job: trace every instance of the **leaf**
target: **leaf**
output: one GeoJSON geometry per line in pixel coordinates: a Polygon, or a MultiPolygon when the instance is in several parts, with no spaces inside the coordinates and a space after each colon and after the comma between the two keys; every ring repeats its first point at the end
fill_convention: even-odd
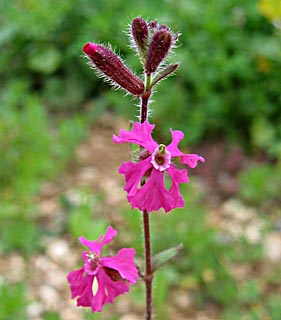
{"type": "Polygon", "coordinates": [[[173,247],[163,251],[159,253],[152,258],[152,262],[153,270],[154,271],[166,264],[174,258],[182,251],[183,247],[183,245],[181,244],[176,247],[173,247]]]}
{"type": "Polygon", "coordinates": [[[168,65],[159,72],[154,78],[151,84],[151,88],[152,87],[158,83],[160,81],[166,78],[172,74],[178,68],[179,64],[171,64],[169,65],[168,65]]]}

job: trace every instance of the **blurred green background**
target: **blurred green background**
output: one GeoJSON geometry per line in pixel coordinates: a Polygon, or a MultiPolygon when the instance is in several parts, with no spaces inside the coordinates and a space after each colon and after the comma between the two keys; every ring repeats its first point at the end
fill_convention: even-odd
{"type": "MultiPolygon", "coordinates": [[[[254,207],[258,215],[265,216],[266,232],[274,231],[281,216],[278,199],[281,191],[281,53],[280,4],[278,0],[208,0],[137,1],[118,0],[112,1],[71,0],[67,1],[1,0],[0,5],[0,189],[0,256],[3,261],[15,253],[20,254],[26,264],[35,256],[45,250],[41,236],[78,237],[82,232],[90,234],[97,224],[92,218],[95,210],[90,193],[86,191],[86,202],[72,207],[62,195],[62,207],[69,212],[69,220],[57,231],[47,230],[38,219],[36,198],[43,183],[62,176],[75,161],[75,147],[89,137],[91,129],[105,113],[128,119],[136,119],[137,111],[136,102],[122,93],[112,90],[98,78],[85,62],[80,48],[87,42],[110,43],[134,71],[141,74],[141,67],[135,54],[130,48],[125,32],[129,22],[137,16],[167,24],[176,32],[180,32],[179,45],[169,60],[180,62],[180,68],[175,76],[161,82],[153,96],[152,121],[157,124],[156,134],[163,139],[169,139],[169,128],[182,130],[185,134],[183,148],[205,146],[212,142],[222,142],[226,145],[238,145],[249,158],[262,154],[263,163],[247,166],[237,177],[240,187],[233,197],[246,204],[254,207]]],[[[281,319],[280,285],[276,276],[279,270],[273,267],[267,275],[274,290],[269,294],[270,288],[257,275],[240,285],[221,261],[227,257],[227,263],[241,263],[251,268],[264,259],[263,245],[249,243],[242,237],[232,242],[219,240],[219,232],[205,222],[208,209],[202,199],[204,191],[191,186],[183,189],[189,206],[172,214],[162,220],[153,217],[155,252],[165,249],[162,244],[171,242],[171,247],[183,242],[186,250],[179,263],[161,270],[156,280],[159,291],[155,303],[159,319],[178,319],[165,310],[170,291],[191,292],[198,310],[204,310],[208,304],[214,304],[221,319],[281,319]],[[157,235],[157,227],[164,231],[157,235]],[[174,224],[176,232],[169,227],[174,224]]],[[[26,314],[25,305],[30,303],[27,283],[8,282],[3,273],[0,279],[0,319],[31,319],[26,314]]],[[[141,256],[142,248],[134,234],[140,233],[139,218],[128,213],[128,209],[120,209],[120,215],[131,217],[123,231],[130,240],[127,245],[134,243],[141,256]]],[[[49,310],[42,312],[40,319],[69,319],[49,310]]],[[[99,220],[97,229],[102,233],[110,219],[103,216],[99,220]]],[[[137,304],[140,294],[137,289],[133,294],[132,305],[137,304]]],[[[101,194],[93,203],[104,201],[101,194]]]]}

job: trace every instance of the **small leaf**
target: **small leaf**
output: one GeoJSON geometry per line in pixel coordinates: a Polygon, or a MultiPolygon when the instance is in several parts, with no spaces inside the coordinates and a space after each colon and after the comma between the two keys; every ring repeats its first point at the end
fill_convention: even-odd
{"type": "Polygon", "coordinates": [[[153,270],[154,271],[158,269],[169,262],[171,260],[176,257],[183,248],[183,245],[181,244],[176,247],[170,248],[161,252],[154,256],[152,260],[153,270]]]}
{"type": "Polygon", "coordinates": [[[160,81],[168,77],[169,76],[178,68],[179,64],[172,64],[168,65],[159,72],[154,78],[151,84],[151,88],[152,87],[160,81]]]}

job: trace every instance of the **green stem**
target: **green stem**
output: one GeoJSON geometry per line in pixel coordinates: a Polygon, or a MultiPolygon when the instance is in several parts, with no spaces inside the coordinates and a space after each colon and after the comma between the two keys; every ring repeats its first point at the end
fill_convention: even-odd
{"type": "Polygon", "coordinates": [[[145,90],[148,91],[150,90],[151,86],[151,81],[152,79],[150,74],[146,74],[145,83],[145,90]]]}
{"type": "Polygon", "coordinates": [[[145,80],[145,92],[142,94],[141,99],[141,103],[140,118],[140,122],[142,123],[146,121],[148,116],[148,112],[149,100],[152,92],[151,91],[151,75],[146,75],[145,80]]]}

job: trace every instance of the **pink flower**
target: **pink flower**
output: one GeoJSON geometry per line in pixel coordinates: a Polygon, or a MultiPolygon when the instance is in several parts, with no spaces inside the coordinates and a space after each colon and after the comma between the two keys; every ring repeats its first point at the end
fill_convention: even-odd
{"type": "Polygon", "coordinates": [[[121,165],[119,169],[119,174],[124,174],[126,183],[124,189],[127,193],[127,198],[133,209],[137,208],[142,211],[146,210],[149,212],[158,210],[162,207],[166,213],[175,208],[183,207],[185,203],[180,192],[179,187],[179,183],[188,183],[187,169],[180,170],[176,168],[172,161],[172,158],[179,157],[181,163],[187,165],[191,168],[195,168],[198,161],[205,162],[204,158],[195,154],[184,154],[178,149],[178,145],[184,136],[182,132],[177,130],[170,130],[172,137],[172,142],[167,146],[162,144],[158,145],[151,136],[152,131],[155,126],[146,121],[142,124],[136,122],[131,132],[121,129],[118,136],[113,135],[113,143],[132,143],[141,146],[137,162],[126,162],[121,165]],[[164,173],[167,173],[171,179],[171,186],[168,190],[164,184],[164,173]]]}
{"type": "Polygon", "coordinates": [[[133,284],[137,281],[138,275],[138,271],[134,263],[135,250],[131,248],[122,248],[115,256],[101,257],[101,254],[103,246],[109,243],[117,235],[117,231],[110,226],[109,226],[104,236],[101,235],[96,241],[90,241],[83,237],[78,238],[81,243],[89,249],[83,252],[82,256],[84,260],[84,264],[82,268],[71,272],[68,274],[67,279],[70,285],[71,293],[71,297],[74,298],[78,297],[77,302],[77,306],[87,307],[91,307],[92,312],[101,312],[104,304],[109,303],[113,303],[114,298],[124,293],[129,291],[128,283],[133,284]]]}

